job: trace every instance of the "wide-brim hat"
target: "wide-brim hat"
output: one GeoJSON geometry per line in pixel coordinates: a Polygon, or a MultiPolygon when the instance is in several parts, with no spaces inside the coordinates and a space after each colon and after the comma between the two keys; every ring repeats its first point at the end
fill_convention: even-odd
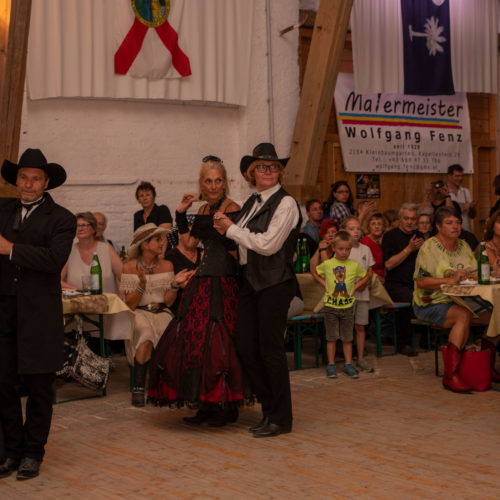
{"type": "Polygon", "coordinates": [[[54,163],[48,163],[41,150],[28,148],[21,156],[18,165],[8,160],[5,160],[2,165],[1,172],[2,177],[9,183],[16,186],[17,177],[19,168],[36,168],[46,171],[49,181],[46,190],[49,190],[55,188],[63,184],[67,177],[65,169],[61,165],[54,163]]]}
{"type": "Polygon", "coordinates": [[[278,158],[274,145],[271,143],[259,143],[254,149],[252,155],[247,155],[242,158],[240,164],[240,170],[243,176],[245,174],[251,164],[252,163],[257,160],[274,161],[280,162],[283,167],[285,167],[289,159],[290,158],[278,158]]]}
{"type": "Polygon", "coordinates": [[[130,258],[137,258],[139,254],[140,246],[143,242],[154,236],[167,234],[171,231],[167,228],[159,227],[153,223],[148,223],[142,226],[141,226],[134,232],[132,241],[129,247],[128,254],[130,258]]]}

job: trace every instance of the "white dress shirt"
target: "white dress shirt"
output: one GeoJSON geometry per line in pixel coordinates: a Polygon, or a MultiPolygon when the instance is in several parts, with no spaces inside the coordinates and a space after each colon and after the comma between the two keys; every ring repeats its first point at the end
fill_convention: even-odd
{"type": "Polygon", "coordinates": [[[277,208],[266,231],[262,233],[253,233],[245,226],[251,218],[266,202],[271,196],[281,189],[281,185],[278,184],[270,188],[259,193],[262,197],[262,201],[256,201],[246,216],[236,224],[231,225],[225,234],[239,245],[240,265],[247,265],[247,251],[248,249],[262,255],[269,256],[274,254],[280,250],[290,233],[297,226],[299,219],[299,212],[296,201],[290,196],[286,196],[282,199],[277,208]]]}
{"type": "MultiPolygon", "coordinates": [[[[472,201],[472,197],[469,189],[461,186],[460,185],[456,193],[449,186],[449,193],[451,200],[457,202],[460,206],[464,204],[472,201]]],[[[470,219],[468,214],[468,210],[466,211],[462,211],[461,215],[462,217],[462,228],[468,231],[471,231],[471,226],[470,219]]]]}

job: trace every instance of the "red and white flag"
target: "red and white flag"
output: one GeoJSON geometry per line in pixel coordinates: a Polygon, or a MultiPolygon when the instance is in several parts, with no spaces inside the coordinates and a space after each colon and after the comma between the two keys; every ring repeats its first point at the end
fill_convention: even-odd
{"type": "Polygon", "coordinates": [[[186,77],[192,74],[189,57],[179,45],[179,32],[182,28],[182,20],[185,0],[119,0],[116,4],[115,31],[115,40],[117,48],[114,58],[115,73],[140,78],[157,79],[186,77]]]}

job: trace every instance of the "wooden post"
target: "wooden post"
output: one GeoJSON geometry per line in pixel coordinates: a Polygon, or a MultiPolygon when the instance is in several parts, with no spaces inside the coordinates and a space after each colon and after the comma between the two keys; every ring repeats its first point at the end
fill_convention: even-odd
{"type": "Polygon", "coordinates": [[[307,62],[298,113],[297,114],[290,154],[291,158],[285,170],[285,177],[284,181],[287,190],[302,202],[312,195],[315,189],[324,140],[332,105],[336,81],[341,61],[353,0],[321,0],[315,22],[309,55],[307,62]]]}
{"type": "MultiPolygon", "coordinates": [[[[28,40],[31,8],[31,0],[6,0],[0,7],[0,164],[6,158],[17,163],[22,112],[28,40]]],[[[11,196],[16,193],[15,189],[0,178],[0,196],[11,196]]]]}

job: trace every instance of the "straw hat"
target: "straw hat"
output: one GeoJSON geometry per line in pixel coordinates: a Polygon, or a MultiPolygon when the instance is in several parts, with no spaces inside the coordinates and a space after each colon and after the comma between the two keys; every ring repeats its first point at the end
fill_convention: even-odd
{"type": "Polygon", "coordinates": [[[140,245],[145,241],[157,235],[162,235],[166,234],[170,232],[170,230],[165,228],[156,226],[156,224],[152,223],[148,223],[142,226],[141,226],[134,232],[132,241],[129,247],[128,253],[129,257],[133,258],[137,258],[139,254],[140,249],[140,245]]]}

